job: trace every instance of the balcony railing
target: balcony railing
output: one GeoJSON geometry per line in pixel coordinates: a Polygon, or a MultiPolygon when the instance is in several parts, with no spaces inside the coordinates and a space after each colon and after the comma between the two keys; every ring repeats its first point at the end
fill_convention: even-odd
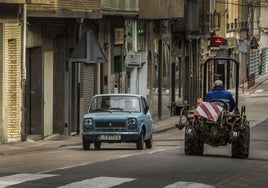
{"type": "Polygon", "coordinates": [[[139,0],[101,0],[101,10],[105,13],[114,13],[121,12],[137,13],[139,9],[139,0]]]}

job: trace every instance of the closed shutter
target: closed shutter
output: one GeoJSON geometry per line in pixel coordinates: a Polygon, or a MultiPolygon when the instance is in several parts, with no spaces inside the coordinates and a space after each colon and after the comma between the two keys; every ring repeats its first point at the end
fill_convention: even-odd
{"type": "Polygon", "coordinates": [[[83,69],[83,96],[84,100],[83,105],[83,113],[86,114],[88,110],[91,98],[94,96],[95,92],[95,64],[84,64],[83,69]]]}
{"type": "Polygon", "coordinates": [[[3,36],[4,52],[3,50],[4,60],[2,70],[3,75],[3,79],[1,84],[3,91],[1,92],[2,96],[1,100],[3,100],[1,107],[2,108],[4,132],[4,142],[17,142],[21,140],[21,43],[20,38],[21,34],[20,25],[18,24],[4,24],[3,31],[3,36]]]}

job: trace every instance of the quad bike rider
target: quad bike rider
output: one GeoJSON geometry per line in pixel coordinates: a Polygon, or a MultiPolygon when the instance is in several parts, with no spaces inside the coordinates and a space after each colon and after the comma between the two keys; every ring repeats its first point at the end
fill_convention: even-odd
{"type": "Polygon", "coordinates": [[[205,102],[201,101],[196,109],[192,110],[189,110],[187,102],[184,102],[183,108],[181,109],[179,122],[176,126],[179,130],[185,129],[184,151],[186,155],[202,155],[204,151],[204,144],[214,147],[231,145],[231,153],[233,158],[248,158],[249,154],[250,138],[250,126],[248,121],[246,118],[246,109],[244,105],[242,105],[240,111],[238,108],[238,99],[239,77],[238,79],[239,71],[239,64],[236,60],[229,58],[209,58],[204,65],[204,69],[203,96],[205,96],[207,92],[207,76],[208,64],[211,63],[214,65],[220,61],[222,63],[235,63],[236,72],[235,97],[236,106],[232,112],[230,112],[230,101],[225,99],[213,99],[205,102]],[[181,122],[184,118],[184,123],[181,122]]]}

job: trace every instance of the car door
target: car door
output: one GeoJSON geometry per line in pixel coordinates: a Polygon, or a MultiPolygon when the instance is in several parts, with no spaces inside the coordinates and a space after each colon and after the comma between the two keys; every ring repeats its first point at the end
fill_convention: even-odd
{"type": "Polygon", "coordinates": [[[145,98],[143,97],[141,97],[142,109],[143,114],[144,112],[145,117],[145,121],[144,121],[146,128],[147,132],[146,130],[146,134],[145,137],[147,138],[151,136],[153,128],[152,125],[152,120],[151,115],[149,110],[145,115],[145,111],[144,110],[147,105],[148,107],[148,104],[145,98]]]}

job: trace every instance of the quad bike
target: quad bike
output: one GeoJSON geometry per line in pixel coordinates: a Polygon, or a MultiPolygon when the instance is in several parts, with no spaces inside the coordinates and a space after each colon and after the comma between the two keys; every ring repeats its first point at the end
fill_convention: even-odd
{"type": "MultiPolygon", "coordinates": [[[[200,116],[195,114],[196,110],[189,110],[187,102],[184,102],[183,107],[180,112],[179,124],[176,124],[176,127],[181,130],[185,127],[184,151],[186,155],[202,155],[204,151],[204,143],[213,147],[224,146],[231,144],[231,154],[233,158],[242,158],[240,159],[248,158],[249,154],[250,138],[250,126],[248,121],[246,118],[246,109],[243,104],[239,112],[238,105],[238,97],[239,79],[238,81],[239,66],[238,62],[233,59],[229,58],[210,58],[205,62],[204,67],[204,74],[206,78],[206,71],[208,62],[216,62],[219,60],[223,60],[227,62],[234,62],[236,65],[236,86],[235,90],[236,100],[236,106],[234,112],[229,112],[229,101],[222,99],[216,99],[209,101],[209,104],[216,105],[220,107],[221,111],[218,116],[216,121],[212,121],[205,117],[200,116]]],[[[203,85],[206,86],[207,80],[205,77],[203,85]]],[[[206,90],[204,89],[204,95],[205,97],[206,90]]]]}

